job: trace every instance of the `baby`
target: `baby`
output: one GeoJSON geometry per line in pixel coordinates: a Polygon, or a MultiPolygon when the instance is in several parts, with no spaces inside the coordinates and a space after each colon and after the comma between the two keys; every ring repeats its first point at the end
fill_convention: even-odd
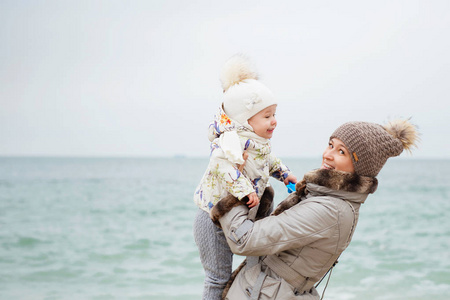
{"type": "Polygon", "coordinates": [[[277,124],[275,116],[277,106],[277,102],[271,91],[258,80],[258,75],[248,59],[241,55],[234,55],[225,65],[221,74],[221,79],[224,95],[224,101],[209,128],[209,139],[211,143],[211,152],[209,165],[194,194],[194,200],[199,208],[194,225],[194,235],[200,254],[201,261],[206,274],[203,299],[220,299],[222,291],[231,275],[232,263],[232,254],[221,229],[215,226],[209,216],[209,212],[222,198],[231,195],[244,202],[256,212],[261,198],[267,198],[271,201],[273,197],[273,191],[269,184],[270,175],[286,184],[290,182],[296,183],[297,179],[281,161],[271,153],[270,141],[277,124]]]}

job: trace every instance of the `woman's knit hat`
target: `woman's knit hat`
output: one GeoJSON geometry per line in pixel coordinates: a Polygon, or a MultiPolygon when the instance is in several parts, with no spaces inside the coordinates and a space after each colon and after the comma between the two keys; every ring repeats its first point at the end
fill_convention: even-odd
{"type": "Polygon", "coordinates": [[[224,94],[223,108],[228,116],[242,125],[247,124],[247,120],[262,110],[277,103],[276,99],[270,90],[258,80],[258,75],[254,67],[246,56],[238,54],[232,57],[225,63],[220,76],[224,94]]]}
{"type": "Polygon", "coordinates": [[[330,138],[338,138],[344,143],[350,152],[354,168],[356,174],[375,178],[386,162],[388,158],[400,155],[404,149],[408,151],[415,147],[419,139],[416,127],[407,120],[395,120],[383,126],[378,124],[365,122],[349,122],[344,124],[337,128],[330,138]]]}

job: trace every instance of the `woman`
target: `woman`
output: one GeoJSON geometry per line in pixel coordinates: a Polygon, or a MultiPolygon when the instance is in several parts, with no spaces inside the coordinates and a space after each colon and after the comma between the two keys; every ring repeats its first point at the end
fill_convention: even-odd
{"type": "Polygon", "coordinates": [[[272,216],[253,222],[247,219],[248,208],[233,197],[227,197],[221,200],[211,212],[212,221],[219,221],[233,253],[247,256],[246,265],[239,270],[230,288],[224,292],[224,297],[231,300],[248,299],[319,299],[319,295],[314,287],[332,267],[349,244],[358,221],[360,205],[364,202],[369,194],[375,192],[378,182],[376,177],[389,157],[398,156],[404,149],[409,150],[416,146],[418,135],[415,127],[406,120],[397,120],[384,126],[365,122],[350,122],[342,125],[331,135],[328,147],[324,150],[321,168],[307,173],[301,182],[296,184],[296,192],[292,194],[277,207],[272,216]]]}

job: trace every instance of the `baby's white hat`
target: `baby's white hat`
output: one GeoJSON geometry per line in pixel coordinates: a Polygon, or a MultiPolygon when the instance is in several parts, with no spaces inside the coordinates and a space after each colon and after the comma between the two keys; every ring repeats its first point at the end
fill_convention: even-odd
{"type": "Polygon", "coordinates": [[[236,54],[227,61],[224,66],[221,73],[220,78],[222,84],[224,95],[223,107],[227,115],[232,119],[243,125],[247,124],[247,120],[262,110],[272,105],[277,104],[277,101],[271,91],[263,84],[258,79],[258,75],[254,67],[246,56],[240,54],[236,54]]]}

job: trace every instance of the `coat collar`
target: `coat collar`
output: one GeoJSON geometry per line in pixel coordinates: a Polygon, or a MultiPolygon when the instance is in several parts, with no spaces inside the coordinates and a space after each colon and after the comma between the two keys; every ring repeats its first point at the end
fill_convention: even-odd
{"type": "Polygon", "coordinates": [[[368,196],[368,194],[351,192],[346,191],[342,190],[337,190],[322,186],[313,183],[309,183],[305,186],[308,191],[306,195],[306,199],[313,197],[319,196],[323,195],[330,196],[344,200],[347,200],[351,202],[360,203],[364,203],[368,196]]]}
{"type": "Polygon", "coordinates": [[[325,169],[316,169],[305,174],[304,179],[306,182],[306,184],[314,184],[328,188],[332,190],[350,192],[362,194],[368,194],[373,193],[376,191],[378,184],[378,180],[374,177],[369,177],[357,175],[356,173],[351,173],[333,170],[325,169]]]}
{"type": "Polygon", "coordinates": [[[360,176],[354,173],[345,172],[325,169],[316,169],[305,174],[304,178],[296,184],[296,191],[279,204],[272,214],[273,215],[277,215],[299,203],[303,197],[310,198],[308,197],[322,195],[333,196],[353,202],[364,203],[369,193],[373,193],[377,190],[378,180],[374,177],[370,177],[360,176]]]}

